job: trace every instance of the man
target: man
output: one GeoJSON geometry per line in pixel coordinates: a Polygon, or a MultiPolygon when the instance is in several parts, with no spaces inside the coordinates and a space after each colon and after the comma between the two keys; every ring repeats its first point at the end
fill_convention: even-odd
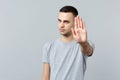
{"type": "Polygon", "coordinates": [[[43,50],[42,62],[44,63],[43,69],[42,80],[82,80],[84,79],[84,75],[86,68],[86,61],[87,57],[92,56],[93,52],[93,47],[89,40],[88,42],[87,36],[87,32],[84,21],[82,19],[79,15],[78,17],[78,13],[77,9],[72,6],[65,6],[60,9],[58,17],[58,23],[59,29],[61,36],[60,38],[54,41],[49,42],[44,45],[43,50]]]}

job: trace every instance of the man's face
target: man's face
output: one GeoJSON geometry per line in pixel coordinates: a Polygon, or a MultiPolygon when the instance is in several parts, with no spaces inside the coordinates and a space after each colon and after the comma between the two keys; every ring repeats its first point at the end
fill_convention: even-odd
{"type": "Polygon", "coordinates": [[[59,12],[58,19],[58,23],[60,34],[65,36],[66,35],[67,36],[72,35],[71,28],[74,27],[74,15],[70,12],[64,13],[66,12],[59,12]]]}

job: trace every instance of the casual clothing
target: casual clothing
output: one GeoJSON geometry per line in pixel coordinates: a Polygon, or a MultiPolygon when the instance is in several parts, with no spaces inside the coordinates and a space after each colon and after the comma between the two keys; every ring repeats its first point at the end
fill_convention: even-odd
{"type": "Polygon", "coordinates": [[[65,43],[63,42],[59,39],[56,40],[51,42],[48,42],[44,45],[43,50],[42,62],[45,63],[49,63],[50,65],[50,80],[83,80],[84,78],[84,76],[86,68],[86,60],[88,56],[82,53],[81,51],[80,44],[78,43],[74,40],[70,42],[65,43]]]}

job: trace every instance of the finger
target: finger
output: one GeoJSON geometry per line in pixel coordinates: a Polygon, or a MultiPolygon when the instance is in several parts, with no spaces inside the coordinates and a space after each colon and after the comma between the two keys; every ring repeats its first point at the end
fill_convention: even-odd
{"type": "Polygon", "coordinates": [[[74,29],[75,29],[79,28],[77,26],[77,17],[75,17],[74,20],[74,29]]]}
{"type": "Polygon", "coordinates": [[[85,29],[85,21],[84,23],[83,19],[81,19],[82,27],[82,29],[85,29]]]}
{"type": "Polygon", "coordinates": [[[84,23],[82,19],[81,20],[81,28],[84,29],[84,23]]]}
{"type": "Polygon", "coordinates": [[[86,31],[85,21],[84,23],[83,21],[83,25],[82,23],[83,27],[81,28],[86,31]]]}
{"type": "Polygon", "coordinates": [[[74,29],[72,27],[71,29],[73,36],[76,36],[76,33],[74,29]]]}
{"type": "Polygon", "coordinates": [[[78,15],[76,19],[77,27],[78,29],[79,27],[79,21],[78,17],[79,17],[78,15]]]}
{"type": "Polygon", "coordinates": [[[81,28],[80,23],[80,17],[78,15],[77,20],[78,24],[78,28],[81,28]]]}
{"type": "Polygon", "coordinates": [[[81,17],[79,18],[80,24],[80,28],[82,28],[82,18],[81,17]]]}

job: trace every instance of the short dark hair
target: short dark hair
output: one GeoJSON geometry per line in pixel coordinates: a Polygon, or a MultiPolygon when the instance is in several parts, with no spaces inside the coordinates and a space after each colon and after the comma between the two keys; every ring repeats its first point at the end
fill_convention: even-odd
{"type": "Polygon", "coordinates": [[[78,12],[76,8],[72,6],[66,6],[62,7],[59,11],[60,12],[67,12],[65,13],[70,12],[76,17],[78,14],[78,12]]]}

